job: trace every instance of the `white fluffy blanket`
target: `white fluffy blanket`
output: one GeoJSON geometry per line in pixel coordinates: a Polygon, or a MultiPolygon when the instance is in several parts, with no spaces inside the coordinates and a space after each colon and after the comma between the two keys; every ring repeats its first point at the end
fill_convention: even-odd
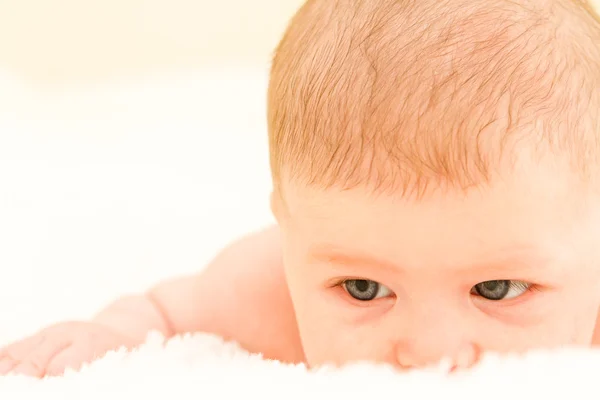
{"type": "Polygon", "coordinates": [[[398,373],[387,367],[364,364],[351,366],[341,369],[325,368],[309,371],[303,366],[285,365],[248,354],[232,343],[225,343],[215,336],[197,335],[175,338],[165,343],[160,335],[150,334],[145,345],[133,352],[114,352],[76,372],[69,371],[65,376],[40,380],[13,376],[0,378],[0,399],[20,399],[69,400],[171,398],[180,400],[193,399],[241,399],[245,398],[276,399],[353,399],[362,400],[382,398],[403,399],[480,399],[493,400],[579,397],[597,399],[600,368],[600,351],[568,349],[552,352],[534,352],[522,357],[499,357],[488,354],[475,369],[449,376],[443,364],[435,369],[398,373]]]}

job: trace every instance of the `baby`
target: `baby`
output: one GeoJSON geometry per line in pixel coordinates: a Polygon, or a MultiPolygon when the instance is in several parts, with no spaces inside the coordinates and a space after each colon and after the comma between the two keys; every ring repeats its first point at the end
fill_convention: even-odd
{"type": "Polygon", "coordinates": [[[483,351],[505,353],[563,346],[589,346],[600,341],[596,327],[600,306],[600,25],[589,5],[577,0],[309,0],[295,15],[276,52],[271,71],[268,110],[271,163],[274,187],[271,204],[278,225],[242,238],[225,248],[200,275],[165,281],[142,295],[121,298],[90,321],[59,323],[0,351],[0,374],[55,375],[124,345],[130,349],[142,343],[151,329],[170,337],[187,332],[212,332],[268,358],[314,366],[366,360],[391,364],[401,369],[425,367],[446,357],[458,368],[471,366],[483,351]]]}

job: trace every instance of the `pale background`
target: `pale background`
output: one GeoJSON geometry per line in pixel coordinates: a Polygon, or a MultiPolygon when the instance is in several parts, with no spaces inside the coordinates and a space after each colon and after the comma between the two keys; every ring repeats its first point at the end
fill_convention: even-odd
{"type": "Polygon", "coordinates": [[[5,0],[0,1],[0,345],[58,320],[86,318],[119,294],[144,290],[161,278],[200,270],[216,251],[235,237],[273,221],[267,205],[270,186],[266,145],[265,96],[269,58],[288,20],[302,1],[296,0],[5,0]]]}
{"type": "Polygon", "coordinates": [[[58,320],[86,318],[120,294],[144,290],[161,278],[200,270],[216,251],[235,237],[272,222],[268,204],[270,186],[267,155],[265,111],[266,78],[271,54],[290,17],[302,2],[298,0],[0,0],[0,345],[58,320]]]}
{"type": "Polygon", "coordinates": [[[301,4],[301,0],[38,0],[1,0],[0,5],[0,64],[14,72],[40,84],[95,80],[99,78],[120,77],[127,74],[135,76],[159,70],[194,70],[208,65],[217,66],[228,64],[249,66],[264,65],[269,58],[289,19],[301,4]]]}

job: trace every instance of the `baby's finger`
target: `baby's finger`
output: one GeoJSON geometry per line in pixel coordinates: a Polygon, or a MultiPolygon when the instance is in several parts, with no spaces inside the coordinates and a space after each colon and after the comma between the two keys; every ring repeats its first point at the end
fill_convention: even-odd
{"type": "Polygon", "coordinates": [[[8,373],[21,361],[37,346],[43,341],[43,337],[39,335],[35,335],[11,344],[5,347],[0,350],[0,375],[5,375],[8,373]]]}
{"type": "Polygon", "coordinates": [[[56,355],[47,366],[45,371],[47,376],[59,376],[63,374],[67,368],[78,371],[84,363],[92,361],[93,355],[89,347],[81,344],[74,344],[57,355],[56,355]]]}
{"type": "Polygon", "coordinates": [[[24,358],[21,362],[17,364],[11,372],[20,375],[24,375],[36,377],[43,377],[46,373],[47,367],[53,359],[55,357],[69,348],[71,344],[71,340],[67,339],[57,339],[55,336],[44,340],[28,354],[24,358]]]}
{"type": "Polygon", "coordinates": [[[0,359],[0,376],[8,374],[16,365],[17,363],[18,362],[8,357],[3,357],[5,358],[0,359]]]}

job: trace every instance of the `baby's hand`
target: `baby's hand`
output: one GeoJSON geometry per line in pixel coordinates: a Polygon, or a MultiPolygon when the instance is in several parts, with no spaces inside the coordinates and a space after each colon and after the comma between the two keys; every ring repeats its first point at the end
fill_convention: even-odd
{"type": "Polygon", "coordinates": [[[12,373],[37,377],[42,377],[48,375],[61,375],[66,368],[79,369],[82,365],[102,356],[111,350],[115,350],[123,346],[130,348],[136,344],[133,340],[102,325],[90,322],[66,322],[53,325],[32,336],[11,344],[0,350],[0,375],[6,375],[12,373]]]}

